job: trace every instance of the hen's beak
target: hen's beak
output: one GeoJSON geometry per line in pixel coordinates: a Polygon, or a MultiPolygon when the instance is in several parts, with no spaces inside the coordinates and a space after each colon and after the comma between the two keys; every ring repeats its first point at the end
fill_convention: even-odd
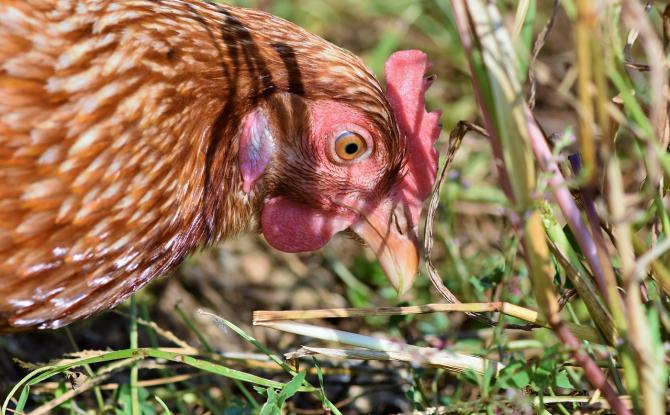
{"type": "Polygon", "coordinates": [[[364,213],[360,221],[351,226],[351,229],[366,241],[374,252],[389,280],[400,296],[410,289],[418,273],[419,257],[419,246],[415,228],[413,228],[402,204],[397,204],[387,199],[370,212],[364,213]]]}

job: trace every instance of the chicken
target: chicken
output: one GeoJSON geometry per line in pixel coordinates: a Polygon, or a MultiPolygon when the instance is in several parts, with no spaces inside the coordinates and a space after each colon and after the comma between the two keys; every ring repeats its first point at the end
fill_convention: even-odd
{"type": "Polygon", "coordinates": [[[418,270],[417,226],[422,206],[434,183],[437,167],[438,112],[427,113],[423,95],[431,82],[426,55],[418,51],[397,52],[386,62],[386,92],[359,58],[283,20],[259,11],[191,0],[0,0],[0,331],[56,328],[114,306],[155,278],[169,273],[192,251],[245,231],[259,230],[271,246],[285,252],[317,251],[339,231],[352,230],[372,247],[391,282],[401,293],[410,287],[418,270]]]}

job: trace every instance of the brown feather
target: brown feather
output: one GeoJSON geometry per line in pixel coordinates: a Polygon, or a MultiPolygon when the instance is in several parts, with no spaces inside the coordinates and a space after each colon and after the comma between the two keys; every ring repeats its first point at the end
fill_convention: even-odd
{"type": "Polygon", "coordinates": [[[393,116],[377,82],[358,58],[283,20],[258,11],[200,2],[169,0],[144,0],[112,1],[0,0],[0,331],[25,329],[30,327],[55,328],[117,304],[151,280],[174,269],[192,250],[243,230],[255,220],[263,192],[245,195],[241,190],[236,158],[240,119],[262,100],[281,91],[308,99],[335,99],[357,106],[384,131],[394,131],[386,138],[398,165],[402,157],[393,116]]]}

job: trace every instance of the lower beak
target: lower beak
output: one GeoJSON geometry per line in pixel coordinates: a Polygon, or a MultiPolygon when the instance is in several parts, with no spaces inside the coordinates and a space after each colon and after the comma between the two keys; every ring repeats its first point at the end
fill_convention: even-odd
{"type": "Polygon", "coordinates": [[[416,232],[402,204],[395,204],[390,200],[386,200],[371,212],[364,213],[362,219],[349,228],[356,233],[366,241],[376,255],[378,260],[392,285],[400,296],[408,291],[417,277],[419,261],[419,247],[416,232]]]}

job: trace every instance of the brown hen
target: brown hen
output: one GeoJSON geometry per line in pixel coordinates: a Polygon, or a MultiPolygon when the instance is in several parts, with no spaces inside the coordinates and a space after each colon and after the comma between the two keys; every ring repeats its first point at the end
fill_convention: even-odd
{"type": "Polygon", "coordinates": [[[430,82],[425,55],[416,51],[398,52],[386,63],[387,93],[357,57],[283,20],[258,11],[196,1],[151,0],[0,0],[0,331],[58,327],[115,305],[156,277],[168,273],[192,251],[248,229],[259,229],[271,245],[288,253],[320,249],[335,233],[350,228],[371,245],[393,285],[401,292],[410,287],[418,268],[416,229],[421,207],[435,179],[437,156],[432,146],[437,136],[437,113],[425,113],[423,95],[430,82]]]}

